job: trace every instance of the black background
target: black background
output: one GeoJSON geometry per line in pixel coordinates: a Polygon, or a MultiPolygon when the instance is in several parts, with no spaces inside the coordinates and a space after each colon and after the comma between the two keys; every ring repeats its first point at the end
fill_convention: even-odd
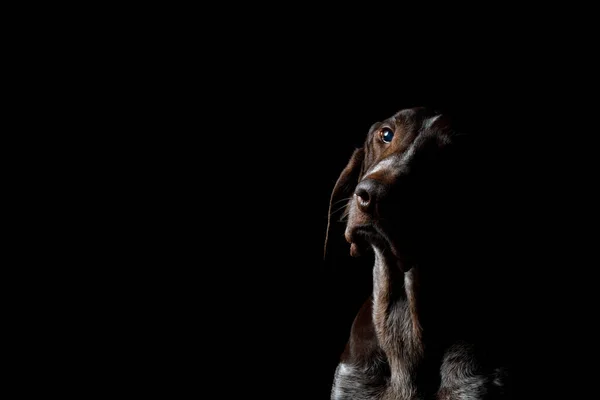
{"type": "MultiPolygon", "coordinates": [[[[597,71],[589,28],[597,25],[567,14],[563,6],[554,17],[539,8],[528,14],[523,8],[491,5],[491,9],[453,9],[469,22],[427,4],[424,11],[380,9],[370,15],[361,7],[307,8],[244,7],[226,3],[223,10],[166,10],[163,6],[97,10],[77,17],[78,28],[49,17],[51,32],[61,25],[66,38],[34,33],[34,43],[49,42],[42,56],[26,45],[23,50],[36,55],[29,78],[42,95],[23,89],[23,95],[48,107],[48,120],[33,111],[24,120],[41,120],[40,136],[61,148],[43,152],[60,171],[41,165],[34,174],[49,175],[49,191],[27,179],[24,185],[34,187],[32,208],[53,220],[41,228],[23,222],[23,227],[42,237],[43,247],[28,243],[22,254],[39,254],[41,289],[21,318],[35,323],[24,346],[14,346],[18,352],[33,348],[34,357],[20,360],[40,371],[46,383],[12,368],[27,380],[24,387],[76,392],[79,398],[100,392],[178,398],[328,399],[334,371],[357,308],[370,291],[371,267],[362,259],[350,259],[344,239],[334,233],[332,259],[322,260],[330,192],[354,148],[361,145],[370,125],[406,107],[429,106],[452,114],[463,128],[485,136],[494,178],[502,195],[490,206],[501,223],[498,236],[505,245],[506,273],[515,283],[505,298],[514,315],[515,380],[522,398],[591,398],[580,393],[597,381],[593,367],[598,340],[588,322],[596,322],[596,191],[597,71]],[[436,22],[433,11],[443,12],[436,22]]],[[[26,287],[35,272],[27,266],[26,287]]]]}
{"type": "MultiPolygon", "coordinates": [[[[361,146],[370,125],[406,107],[427,106],[452,114],[463,128],[483,134],[493,146],[494,179],[515,201],[492,204],[505,217],[507,272],[515,276],[517,292],[531,292],[536,306],[519,309],[514,322],[524,332],[515,346],[525,358],[521,364],[527,372],[555,356],[542,341],[561,337],[568,324],[555,325],[557,316],[583,303],[571,300],[580,283],[564,286],[561,273],[574,261],[573,236],[567,235],[573,202],[577,196],[567,149],[578,148],[576,134],[564,137],[574,119],[561,117],[574,112],[571,89],[577,85],[570,75],[557,76],[550,86],[540,72],[546,61],[514,65],[497,52],[467,56],[448,43],[444,53],[426,60],[413,52],[411,57],[392,58],[385,54],[336,48],[316,41],[322,46],[265,47],[258,49],[251,42],[238,53],[225,46],[193,63],[179,51],[158,83],[140,85],[145,101],[139,116],[152,131],[138,143],[134,189],[136,200],[130,205],[137,244],[121,286],[128,300],[118,314],[124,327],[116,340],[127,349],[125,370],[140,372],[139,384],[147,390],[200,394],[211,389],[221,393],[217,398],[328,398],[334,372],[356,310],[369,293],[371,274],[363,259],[350,259],[347,246],[339,235],[332,238],[336,251],[328,261],[322,260],[330,192],[355,147],[361,146]]],[[[564,369],[547,372],[542,373],[564,375],[564,369]]],[[[507,294],[508,301],[519,296],[507,294]]]]}
{"type": "MultiPolygon", "coordinates": [[[[176,294],[177,300],[167,312],[176,344],[180,328],[188,341],[178,351],[190,354],[191,364],[185,362],[177,366],[191,379],[205,375],[193,367],[206,368],[215,374],[219,386],[264,398],[298,398],[325,399],[329,396],[334,370],[347,339],[354,314],[369,293],[371,281],[370,266],[361,259],[351,259],[339,229],[333,231],[333,257],[327,261],[322,260],[330,192],[355,147],[360,147],[371,124],[388,117],[402,108],[425,105],[456,113],[475,126],[486,118],[494,120],[511,112],[490,112],[507,106],[496,100],[495,87],[479,88],[476,82],[468,86],[447,75],[414,74],[399,68],[379,76],[377,70],[343,69],[354,62],[352,58],[317,65],[310,75],[302,69],[273,68],[266,71],[242,70],[241,78],[234,72],[221,93],[227,105],[219,116],[203,115],[202,106],[198,111],[202,119],[210,118],[211,128],[194,133],[200,143],[194,143],[191,159],[201,159],[202,168],[193,161],[184,174],[186,191],[197,203],[189,204],[176,227],[185,226],[177,235],[183,234],[184,251],[179,264],[169,259],[171,281],[167,292],[176,294]]],[[[498,144],[499,154],[510,146],[498,144]]],[[[177,355],[176,361],[189,360],[187,356],[177,355]]],[[[516,160],[517,152],[505,158],[516,160]]],[[[497,125],[488,135],[497,134],[497,125]]]]}

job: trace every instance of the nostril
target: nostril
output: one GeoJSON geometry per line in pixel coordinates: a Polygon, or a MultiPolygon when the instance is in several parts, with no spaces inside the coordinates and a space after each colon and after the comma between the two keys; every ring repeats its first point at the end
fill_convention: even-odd
{"type": "Polygon", "coordinates": [[[367,190],[363,188],[357,188],[356,192],[355,193],[359,207],[364,210],[368,209],[370,205],[371,201],[370,195],[369,194],[367,190]]]}

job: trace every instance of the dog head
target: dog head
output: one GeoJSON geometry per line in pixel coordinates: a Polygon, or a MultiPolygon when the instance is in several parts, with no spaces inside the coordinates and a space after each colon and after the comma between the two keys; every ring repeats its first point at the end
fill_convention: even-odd
{"type": "Polygon", "coordinates": [[[356,149],[336,182],[330,201],[330,219],[333,205],[349,197],[343,216],[347,218],[344,235],[350,246],[350,255],[356,256],[373,248],[390,253],[399,260],[399,264],[407,268],[424,248],[423,243],[432,244],[448,231],[442,226],[447,223],[446,217],[453,212],[452,190],[458,190],[452,177],[457,175],[456,164],[458,135],[452,130],[449,118],[425,108],[413,108],[399,111],[390,118],[372,125],[362,148],[356,149]]]}

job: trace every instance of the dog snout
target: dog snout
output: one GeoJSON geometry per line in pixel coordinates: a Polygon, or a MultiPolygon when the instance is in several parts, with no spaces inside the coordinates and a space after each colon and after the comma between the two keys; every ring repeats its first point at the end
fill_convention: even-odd
{"type": "Polygon", "coordinates": [[[364,213],[373,214],[383,194],[383,184],[373,179],[365,179],[358,184],[355,190],[355,196],[358,209],[364,213]]]}

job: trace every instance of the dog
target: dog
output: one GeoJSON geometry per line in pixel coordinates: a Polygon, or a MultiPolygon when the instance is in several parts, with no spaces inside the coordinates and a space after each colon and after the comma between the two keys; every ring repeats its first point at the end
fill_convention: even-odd
{"type": "Polygon", "coordinates": [[[452,117],[424,107],[401,110],[386,120],[372,124],[363,147],[355,150],[334,186],[330,200],[325,253],[335,225],[331,220],[334,207],[347,201],[341,221],[350,256],[372,258],[373,278],[372,292],[354,319],[347,344],[335,371],[331,393],[331,400],[402,399],[474,400],[510,398],[510,330],[505,301],[507,294],[501,257],[496,257],[499,245],[493,209],[493,176],[486,176],[486,149],[475,136],[463,133],[453,125],[452,117]]]}

